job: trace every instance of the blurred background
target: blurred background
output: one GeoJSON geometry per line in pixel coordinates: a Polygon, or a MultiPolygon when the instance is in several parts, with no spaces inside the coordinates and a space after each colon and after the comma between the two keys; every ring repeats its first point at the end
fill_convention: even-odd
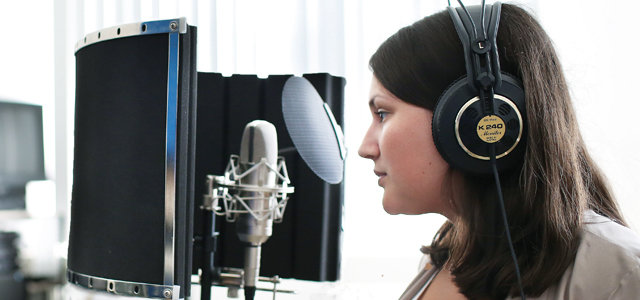
{"type": "MultiPolygon", "coordinates": [[[[90,32],[120,24],[185,16],[189,24],[198,26],[197,71],[233,74],[296,74],[324,72],[347,78],[344,131],[349,152],[346,165],[341,281],[333,283],[288,282],[288,288],[307,290],[307,299],[397,299],[417,270],[420,246],[428,243],[445,218],[435,215],[407,216],[389,216],[381,208],[382,189],[377,186],[371,162],[357,156],[358,146],[370,122],[367,101],[371,73],[368,68],[368,59],[380,43],[399,29],[446,7],[446,1],[420,0],[371,1],[357,0],[237,0],[131,0],[0,1],[0,19],[6,24],[0,49],[0,102],[8,103],[0,108],[0,140],[0,153],[12,157],[33,157],[24,161],[0,158],[0,232],[0,254],[15,245],[20,273],[26,280],[30,299],[61,299],[73,291],[59,288],[63,282],[68,232],[73,150],[75,71],[75,43],[90,32]],[[26,191],[25,201],[10,197],[6,187],[18,172],[26,191]],[[22,156],[10,155],[1,143],[19,143],[29,150],[22,156]],[[26,111],[11,110],[14,103],[31,104],[26,111]],[[30,119],[18,125],[11,118],[20,114],[30,119]],[[29,164],[42,158],[42,163],[29,164]]],[[[640,229],[640,205],[635,199],[640,192],[635,173],[639,168],[640,127],[636,123],[640,106],[636,88],[640,69],[634,21],[640,4],[630,0],[612,2],[532,0],[515,2],[525,7],[539,20],[554,42],[567,76],[584,139],[591,153],[607,176],[629,224],[636,231],[640,229]]],[[[464,1],[468,6],[481,1],[464,1]]]]}

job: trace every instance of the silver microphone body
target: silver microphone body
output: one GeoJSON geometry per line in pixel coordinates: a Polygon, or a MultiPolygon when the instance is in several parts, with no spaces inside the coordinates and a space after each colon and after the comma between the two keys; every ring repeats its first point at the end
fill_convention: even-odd
{"type": "MultiPolygon", "coordinates": [[[[277,162],[278,149],[276,128],[271,123],[259,120],[248,123],[244,130],[241,142],[239,160],[239,168],[242,173],[257,165],[264,159],[269,166],[275,166],[277,162]]],[[[243,214],[238,217],[236,225],[237,233],[240,240],[250,244],[245,250],[245,260],[244,264],[245,278],[245,287],[254,288],[259,275],[261,244],[267,241],[272,234],[273,220],[271,216],[259,219],[251,214],[243,214]]],[[[253,185],[263,187],[276,187],[276,174],[262,163],[256,170],[240,180],[240,184],[253,185]]],[[[272,208],[274,197],[270,192],[246,191],[240,191],[238,196],[256,200],[246,201],[251,210],[255,212],[269,212],[272,208]]]]}

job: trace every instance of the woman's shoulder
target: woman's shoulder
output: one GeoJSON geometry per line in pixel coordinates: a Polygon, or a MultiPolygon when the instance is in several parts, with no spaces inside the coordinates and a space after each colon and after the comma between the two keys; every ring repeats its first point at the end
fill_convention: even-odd
{"type": "Polygon", "coordinates": [[[590,210],[585,213],[582,240],[577,255],[576,259],[583,258],[589,258],[593,259],[592,255],[602,258],[604,261],[608,261],[607,257],[615,258],[616,261],[624,261],[632,265],[636,265],[640,264],[640,235],[629,228],[619,224],[606,217],[600,215],[590,210]],[[590,257],[580,257],[583,256],[587,255],[590,257]]]}
{"type": "Polygon", "coordinates": [[[632,230],[592,211],[586,211],[585,216],[581,242],[576,255],[574,262],[565,272],[559,283],[548,290],[540,297],[536,299],[632,299],[640,294],[640,236],[632,230]],[[629,298],[628,295],[636,295],[629,298]]]}
{"type": "Polygon", "coordinates": [[[587,274],[591,273],[594,278],[588,283],[597,286],[614,288],[619,290],[629,283],[633,285],[640,294],[640,235],[630,229],[592,211],[586,211],[585,222],[581,244],[578,249],[574,266],[574,274],[587,274]],[[635,278],[634,282],[627,281],[635,278]]]}

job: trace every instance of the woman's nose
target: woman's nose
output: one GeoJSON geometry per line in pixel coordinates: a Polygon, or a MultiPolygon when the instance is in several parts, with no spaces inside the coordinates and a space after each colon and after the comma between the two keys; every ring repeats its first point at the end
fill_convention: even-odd
{"type": "Polygon", "coordinates": [[[376,136],[373,131],[375,131],[370,127],[363,139],[357,153],[362,157],[374,160],[379,154],[379,150],[377,142],[376,136]]]}

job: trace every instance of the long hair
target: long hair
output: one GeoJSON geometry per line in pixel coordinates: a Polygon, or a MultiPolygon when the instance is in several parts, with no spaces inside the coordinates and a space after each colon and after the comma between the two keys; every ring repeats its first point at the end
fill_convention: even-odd
{"type": "MultiPolygon", "coordinates": [[[[509,224],[526,295],[537,296],[559,280],[566,269],[574,260],[580,241],[583,210],[591,209],[624,225],[624,222],[603,175],[588,154],[579,130],[564,75],[550,38],[532,16],[517,6],[503,4],[497,42],[502,70],[522,79],[525,93],[527,127],[528,131],[523,165],[514,170],[500,175],[509,224]]],[[[465,175],[462,199],[455,199],[456,218],[445,223],[435,236],[430,247],[424,247],[436,266],[449,268],[460,291],[470,299],[488,298],[499,299],[518,294],[515,271],[502,224],[493,179],[465,175]]],[[[440,95],[448,85],[465,74],[463,50],[448,12],[444,11],[425,18],[400,30],[384,42],[370,59],[370,66],[375,76],[386,89],[404,101],[433,110],[440,95]]]]}

